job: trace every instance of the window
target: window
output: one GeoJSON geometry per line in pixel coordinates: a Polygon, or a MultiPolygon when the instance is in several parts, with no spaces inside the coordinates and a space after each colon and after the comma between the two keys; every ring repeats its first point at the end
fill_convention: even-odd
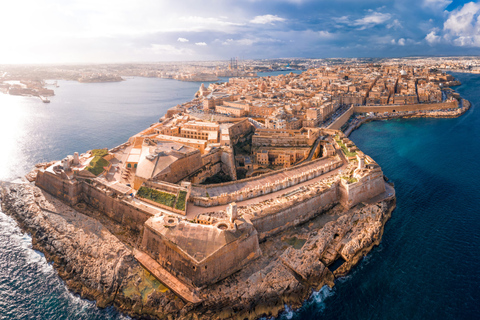
{"type": "Polygon", "coordinates": [[[129,168],[131,168],[131,163],[128,163],[127,166],[129,168]]]}

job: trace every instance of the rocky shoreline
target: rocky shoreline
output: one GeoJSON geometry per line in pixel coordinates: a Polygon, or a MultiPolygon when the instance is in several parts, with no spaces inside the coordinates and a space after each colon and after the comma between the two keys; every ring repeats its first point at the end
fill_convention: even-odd
{"type": "Polygon", "coordinates": [[[261,242],[262,256],[242,270],[225,279],[202,290],[199,294],[203,300],[202,304],[194,305],[183,301],[142,268],[132,255],[132,244],[125,240],[125,231],[109,221],[92,218],[92,208],[71,208],[38,188],[26,183],[3,187],[1,194],[3,211],[14,218],[19,224],[23,231],[31,234],[34,248],[44,253],[47,260],[52,262],[59,275],[71,290],[84,298],[96,301],[99,307],[114,306],[123,312],[137,318],[154,319],[254,319],[264,316],[276,316],[288,306],[296,309],[310,296],[313,290],[318,290],[325,285],[333,286],[335,277],[344,275],[381,240],[384,226],[395,206],[395,195],[381,201],[359,205],[347,211],[339,205],[304,224],[261,242]],[[346,260],[338,269],[331,271],[328,267],[339,258],[346,260]]]}

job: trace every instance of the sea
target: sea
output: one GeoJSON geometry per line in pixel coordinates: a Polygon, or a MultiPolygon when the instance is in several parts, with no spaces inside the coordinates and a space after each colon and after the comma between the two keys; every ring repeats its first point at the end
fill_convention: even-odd
{"type": "MultiPolygon", "coordinates": [[[[386,176],[394,182],[397,196],[397,207],[386,225],[381,244],[375,248],[345,277],[338,279],[333,289],[325,287],[311,296],[299,310],[292,310],[287,304],[279,319],[477,319],[480,315],[480,172],[476,165],[480,160],[480,75],[453,73],[463,84],[454,89],[471,102],[473,107],[459,119],[413,119],[370,122],[352,133],[351,138],[359,148],[378,162],[386,176]]],[[[125,81],[114,83],[82,83],[60,80],[49,105],[36,98],[0,95],[0,180],[13,181],[27,172],[38,162],[60,159],[76,151],[81,153],[93,148],[115,147],[160,118],[169,108],[192,99],[201,83],[152,78],[130,78],[125,81]]],[[[71,293],[50,264],[41,253],[32,249],[31,237],[21,232],[14,220],[0,211],[0,319],[130,319],[112,307],[104,309],[97,308],[94,303],[71,293]]],[[[275,75],[267,73],[261,76],[275,75]]]]}

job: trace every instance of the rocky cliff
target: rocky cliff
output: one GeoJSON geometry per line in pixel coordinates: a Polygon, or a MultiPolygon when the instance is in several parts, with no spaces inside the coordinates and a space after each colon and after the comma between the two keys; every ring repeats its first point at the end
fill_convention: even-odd
{"type": "Polygon", "coordinates": [[[2,189],[2,207],[4,212],[14,217],[24,231],[31,233],[34,248],[43,252],[48,260],[54,262],[54,266],[71,290],[86,298],[96,300],[99,307],[113,305],[134,317],[162,319],[256,319],[263,315],[276,315],[286,306],[299,307],[311,293],[325,285],[333,286],[335,277],[347,273],[372,247],[380,242],[384,225],[395,205],[394,197],[377,203],[360,205],[348,211],[339,206],[308,222],[272,237],[261,243],[262,256],[240,271],[222,281],[203,289],[198,294],[204,301],[197,305],[187,304],[156,280],[136,262],[132,255],[130,246],[119,240],[119,233],[114,235],[100,222],[69,207],[33,186],[26,184],[7,187],[2,189]],[[332,263],[341,258],[345,261],[337,270],[332,270],[332,263]]]}

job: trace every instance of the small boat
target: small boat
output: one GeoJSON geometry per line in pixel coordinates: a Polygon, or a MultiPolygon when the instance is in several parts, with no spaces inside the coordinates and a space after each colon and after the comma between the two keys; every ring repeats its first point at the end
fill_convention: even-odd
{"type": "Polygon", "coordinates": [[[50,101],[47,97],[41,96],[40,95],[40,99],[41,99],[43,103],[50,103],[50,101]]]}

